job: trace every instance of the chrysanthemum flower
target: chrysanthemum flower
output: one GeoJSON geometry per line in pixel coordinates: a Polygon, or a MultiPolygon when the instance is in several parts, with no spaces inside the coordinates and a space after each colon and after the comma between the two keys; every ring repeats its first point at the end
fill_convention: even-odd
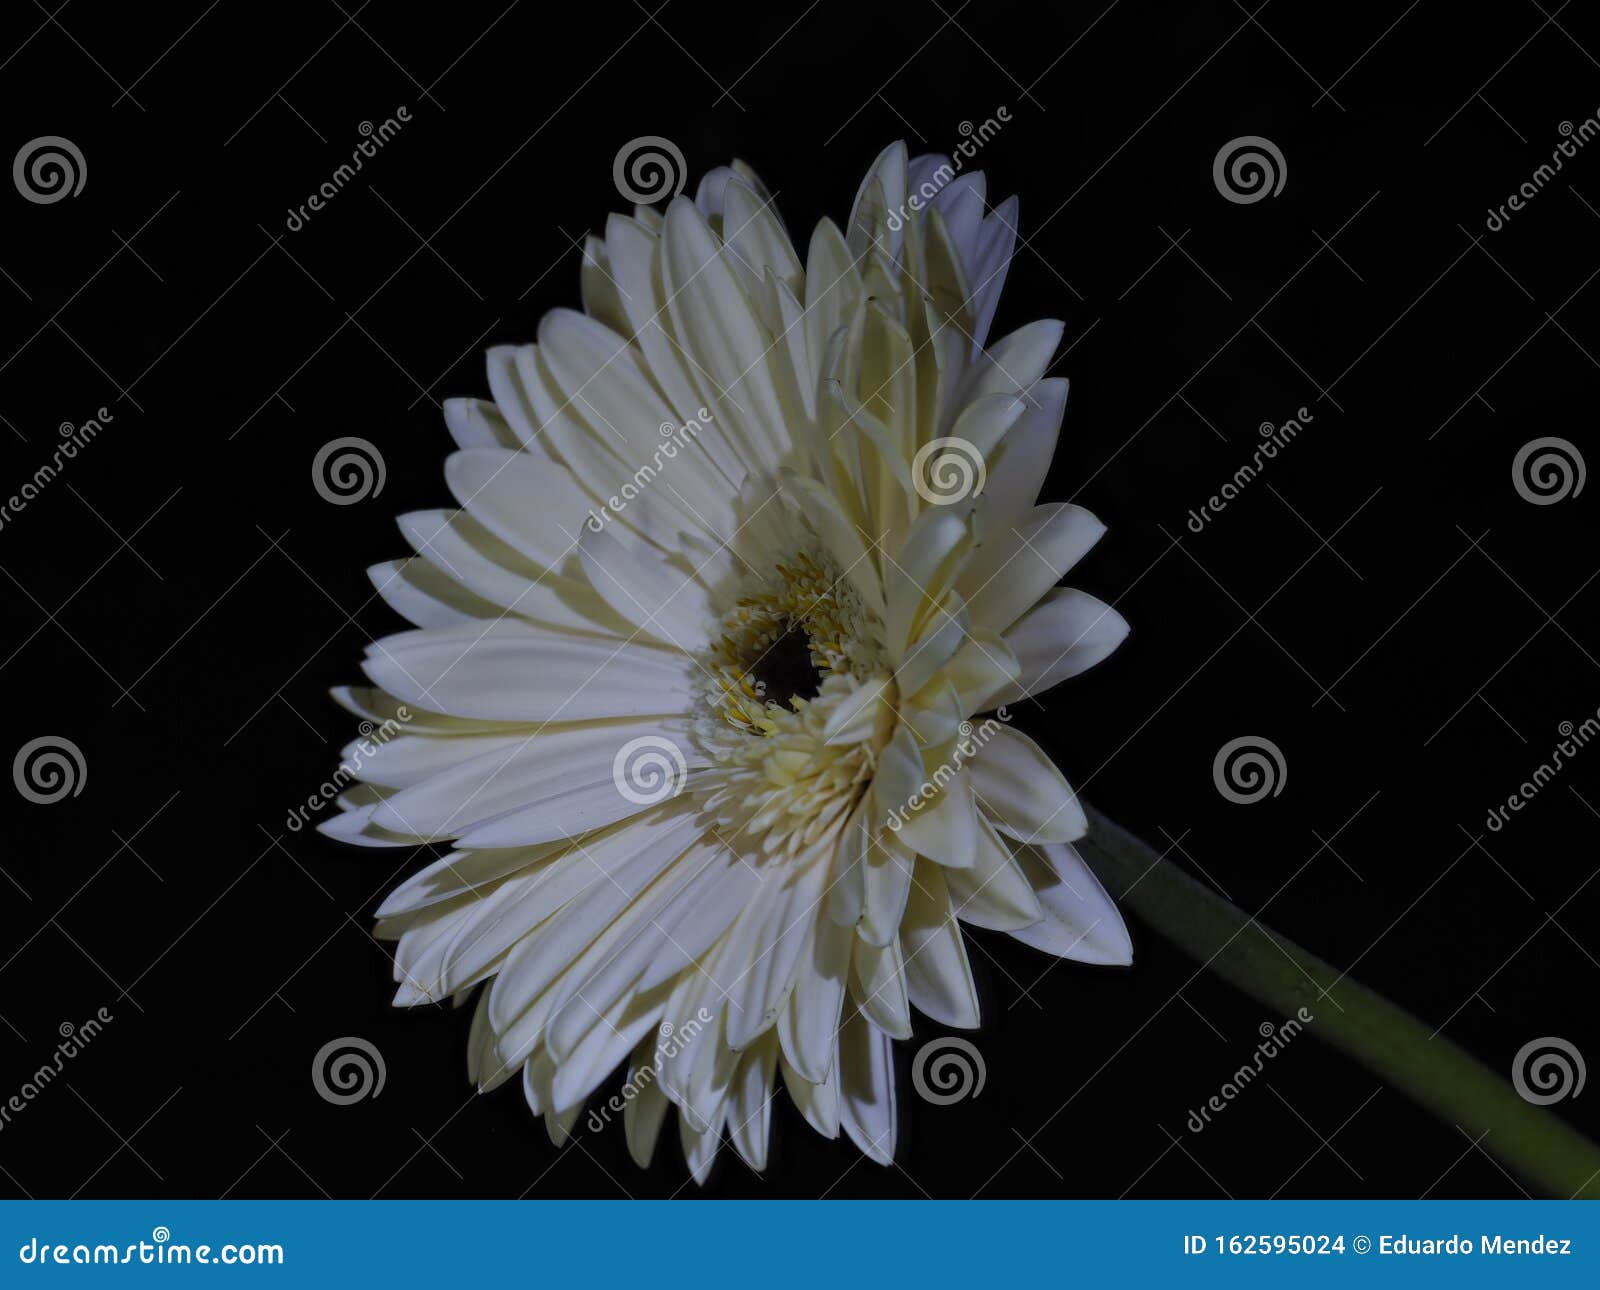
{"type": "Polygon", "coordinates": [[[397,1005],[477,998],[468,1071],[485,1091],[514,1076],[559,1144],[605,1078],[629,1061],[621,1105],[631,1153],[646,1164],[672,1105],[691,1172],[703,1181],[725,1134],[750,1166],[764,1168],[777,1080],[812,1126],[887,1164],[896,1148],[894,1042],[912,1035],[912,1008],[944,1027],[977,1028],[981,1014],[960,923],[1008,932],[1044,953],[1105,965],[1132,959],[1120,914],[1074,849],[1086,819],[1065,779],[1033,740],[1010,725],[1007,707],[1084,671],[1121,642],[1128,625],[1094,596],[1056,585],[1104,531],[1080,506],[1034,503],[1056,445],[1068,384],[1044,377],[1063,327],[1038,321],[992,343],[986,339],[1015,244],[1015,198],[986,213],[985,178],[893,145],[876,160],[844,231],[824,220],[799,255],[757,177],[741,163],[707,174],[695,198],[612,218],[584,254],[581,311],[551,311],[533,344],[490,351],[491,402],[456,400],[445,407],[457,451],[444,472],[460,508],[402,517],[415,557],[371,570],[378,592],[416,627],[374,644],[364,666],[372,684],[338,696],[382,731],[345,755],[364,782],[325,831],[368,846],[452,842],[455,849],[402,884],[378,909],[378,934],[396,941],[397,1005]]]}

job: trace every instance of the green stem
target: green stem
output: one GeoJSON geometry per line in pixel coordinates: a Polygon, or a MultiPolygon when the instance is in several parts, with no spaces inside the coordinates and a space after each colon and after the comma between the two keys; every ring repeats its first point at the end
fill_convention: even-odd
{"type": "Polygon", "coordinates": [[[1548,1110],[1525,1101],[1510,1084],[1457,1046],[1385,999],[1260,923],[1164,859],[1155,849],[1090,808],[1090,833],[1079,848],[1118,902],[1135,910],[1150,926],[1229,982],[1287,1018],[1303,1007],[1315,1018],[1306,1028],[1460,1130],[1522,1178],[1553,1197],[1600,1198],[1600,1150],[1548,1110]]]}

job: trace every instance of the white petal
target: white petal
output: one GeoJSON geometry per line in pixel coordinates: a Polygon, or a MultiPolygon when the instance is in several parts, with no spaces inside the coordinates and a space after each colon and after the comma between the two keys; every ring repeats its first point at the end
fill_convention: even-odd
{"type": "Polygon", "coordinates": [[[818,1083],[807,1081],[792,1068],[780,1053],[779,1063],[785,1085],[795,1105],[810,1126],[823,1137],[831,1139],[837,1138],[840,1130],[840,1110],[837,1079],[833,1070],[828,1080],[818,1083]]]}
{"type": "Polygon", "coordinates": [[[771,1111],[778,1044],[775,1036],[768,1032],[741,1060],[728,1110],[728,1134],[735,1148],[750,1167],[758,1171],[766,1169],[770,1136],[771,1111]]]}
{"type": "Polygon", "coordinates": [[[1036,507],[1018,526],[995,534],[967,566],[958,585],[966,599],[973,623],[995,632],[1004,632],[1086,554],[1105,532],[1105,526],[1087,510],[1069,503],[1036,507]]]}
{"type": "Polygon", "coordinates": [[[1052,844],[1040,848],[1019,847],[1016,855],[1034,886],[1047,916],[1036,925],[1011,932],[1014,937],[1043,952],[1091,964],[1125,966],[1132,964],[1132,943],[1120,913],[1093,873],[1069,844],[1052,844]]]}
{"type": "Polygon", "coordinates": [[[420,558],[377,563],[368,569],[368,576],[375,589],[388,605],[414,625],[421,628],[447,627],[478,620],[494,619],[503,612],[502,608],[476,595],[428,561],[420,558]]]}
{"type": "Polygon", "coordinates": [[[515,448],[520,446],[520,441],[494,404],[483,400],[468,398],[451,398],[444,401],[443,410],[449,431],[459,447],[465,449],[499,447],[515,448]]]}
{"type": "Polygon", "coordinates": [[[672,327],[695,361],[691,377],[725,432],[733,428],[748,450],[772,470],[780,463],[783,447],[781,404],[768,367],[771,339],[755,314],[705,219],[686,198],[675,199],[669,207],[663,229],[663,270],[672,327]]]}
{"type": "Polygon", "coordinates": [[[486,449],[454,454],[446,460],[445,477],[453,495],[470,515],[540,570],[556,570],[577,548],[584,513],[583,496],[569,472],[551,462],[541,462],[525,452],[486,449]]]}
{"type": "Polygon", "coordinates": [[[975,780],[968,768],[964,767],[948,778],[930,802],[906,817],[900,831],[900,841],[938,864],[956,868],[968,868],[975,862],[978,844],[979,810],[975,795],[975,780]]]}
{"type": "Polygon", "coordinates": [[[1033,505],[1054,456],[1069,389],[1066,378],[1053,378],[1037,383],[1030,392],[1030,405],[1007,433],[990,468],[977,513],[980,547],[992,539],[992,532],[1004,534],[1023,517],[1033,505]]]}
{"type": "Polygon", "coordinates": [[[629,821],[577,847],[539,875],[541,881],[530,887],[517,914],[528,930],[560,911],[570,916],[551,923],[519,946],[493,983],[490,1001],[491,1017],[498,1032],[504,1033],[523,1011],[530,1007],[646,883],[685,851],[696,832],[693,813],[674,804],[629,821]]]}
{"type": "Polygon", "coordinates": [[[778,1030],[785,1056],[801,1075],[815,1083],[825,1079],[832,1064],[855,934],[852,926],[841,926],[823,917],[814,923],[812,938],[798,968],[789,1004],[780,1019],[778,1030]]]}
{"type": "Polygon", "coordinates": [[[1016,931],[1036,924],[1045,914],[1031,884],[1013,856],[1011,847],[996,834],[987,820],[981,822],[977,861],[971,869],[948,871],[946,877],[955,914],[961,921],[992,930],[1016,931]]]}
{"type": "Polygon", "coordinates": [[[590,585],[621,616],[647,635],[686,652],[699,652],[709,643],[708,630],[715,618],[707,588],[692,574],[674,567],[642,543],[629,546],[614,533],[585,527],[580,542],[580,554],[590,585]]]}
{"type": "MultiPolygon", "coordinates": [[[[484,737],[496,746],[468,760],[469,746],[455,765],[440,765],[418,783],[386,798],[373,820],[385,828],[423,838],[460,837],[464,846],[475,848],[522,847],[578,836],[636,813],[683,790],[692,769],[705,763],[682,720],[650,718],[574,725],[548,725],[517,736],[484,737]],[[671,777],[647,794],[635,791],[627,772],[627,748],[643,743],[666,759],[677,749],[671,777]]],[[[480,742],[475,739],[432,740],[428,743],[452,745],[480,742]]]]}
{"type": "Polygon", "coordinates": [[[980,1008],[959,925],[954,917],[942,869],[921,859],[916,866],[902,930],[902,942],[908,993],[911,1003],[930,1018],[954,1029],[976,1029],[980,1023],[980,1008]]]}
{"type": "Polygon", "coordinates": [[[1020,661],[1018,681],[994,697],[993,702],[1004,706],[1034,696],[1090,668],[1110,654],[1128,634],[1129,625],[1114,608],[1081,591],[1065,587],[1052,592],[1003,636],[1020,661]]]}
{"type": "Polygon", "coordinates": [[[709,1179],[712,1167],[721,1144],[722,1128],[722,1118],[703,1133],[692,1127],[687,1118],[680,1115],[680,1136],[686,1162],[692,1176],[697,1184],[703,1186],[709,1179]]]}
{"type": "Polygon", "coordinates": [[[892,1163],[896,1144],[897,1122],[892,1040],[853,1010],[842,1028],[840,1043],[840,1118],[842,1126],[863,1153],[876,1163],[887,1165],[892,1163]]]}
{"type": "Polygon", "coordinates": [[[373,682],[402,700],[462,717],[543,722],[679,714],[689,711],[693,701],[692,663],[640,645],[545,633],[508,620],[486,626],[407,633],[382,639],[370,648],[364,669],[373,682]]]}
{"type": "Polygon", "coordinates": [[[654,1078],[642,1079],[640,1066],[636,1064],[629,1074],[629,1085],[638,1090],[633,1097],[624,1102],[624,1128],[626,1141],[630,1155],[641,1169],[649,1167],[669,1104],[654,1078]]]}
{"type": "Polygon", "coordinates": [[[830,866],[813,856],[800,874],[789,880],[755,945],[756,956],[736,985],[729,985],[728,1043],[741,1051],[769,1027],[775,1024],[794,984],[797,971],[801,969],[800,957],[814,924],[822,917],[820,903],[830,866]]]}
{"type": "Polygon", "coordinates": [[[1067,842],[1081,838],[1087,830],[1087,821],[1073,791],[1050,759],[1030,737],[1008,727],[997,727],[967,765],[980,808],[1001,833],[1028,843],[1067,842]]]}
{"type": "Polygon", "coordinates": [[[382,919],[430,907],[460,896],[482,894],[492,885],[523,870],[546,864],[567,848],[565,843],[554,846],[500,851],[455,852],[431,863],[390,892],[376,912],[375,917],[382,919]]]}
{"type": "Polygon", "coordinates": [[[910,1039],[912,1031],[901,950],[898,938],[882,948],[857,937],[855,941],[852,962],[850,995],[856,1006],[879,1029],[896,1039],[910,1039]]]}

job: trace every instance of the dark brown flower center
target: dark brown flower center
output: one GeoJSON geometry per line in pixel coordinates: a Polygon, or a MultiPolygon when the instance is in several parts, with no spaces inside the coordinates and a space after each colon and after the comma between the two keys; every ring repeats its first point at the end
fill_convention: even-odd
{"type": "Polygon", "coordinates": [[[782,631],[749,666],[749,675],[758,692],[765,700],[789,708],[794,698],[813,699],[819,692],[822,678],[812,656],[809,636],[803,627],[787,620],[782,631]]]}

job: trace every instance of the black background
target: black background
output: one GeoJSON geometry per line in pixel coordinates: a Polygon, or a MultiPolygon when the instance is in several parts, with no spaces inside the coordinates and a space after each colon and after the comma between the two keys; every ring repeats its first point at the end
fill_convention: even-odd
{"type": "MultiPolygon", "coordinates": [[[[630,6],[302,4],[6,5],[0,41],[5,156],[41,134],[69,137],[87,159],[83,192],[46,206],[3,192],[0,493],[19,487],[54,450],[60,424],[111,412],[106,432],[0,532],[0,667],[8,757],[40,734],[70,738],[88,765],[80,794],[46,807],[10,796],[0,896],[0,1095],[51,1056],[59,1028],[108,1007],[115,1019],[0,1136],[0,1188],[37,1196],[695,1196],[669,1133],[647,1174],[633,1168],[616,1127],[555,1151],[512,1087],[479,1099],[464,1080],[465,1013],[391,1010],[388,953],[366,934],[377,900],[423,857],[343,848],[283,822],[332,768],[354,725],[325,695],[357,675],[362,645],[403,625],[371,594],[364,567],[405,552],[391,516],[444,503],[442,397],[487,394],[481,354],[492,342],[530,340],[545,309],[577,303],[578,241],[618,208],[611,160],[636,135],[666,135],[698,174],[737,155],[762,173],[797,241],[826,213],[842,221],[866,165],[890,139],[942,152],[1003,105],[1012,119],[980,154],[993,196],[1020,193],[1022,234],[996,330],[1059,316],[1073,395],[1046,497],[1080,500],[1111,527],[1072,581],[1118,605],[1134,632],[1111,661],[1020,713],[1085,795],[1267,922],[1408,1007],[1502,1072],[1529,1038],[1561,1035],[1598,1061],[1600,751],[1587,751],[1498,835],[1484,820],[1600,701],[1595,491],[1537,507],[1512,488],[1511,460],[1529,439],[1558,434],[1594,454],[1600,306],[1600,144],[1580,154],[1498,233],[1484,222],[1600,103],[1600,28],[1580,5],[1178,3],[630,6]],[[312,1054],[339,1035],[365,1036],[387,1060],[381,1097],[337,1108],[312,1089],[312,1054]],[[312,490],[311,458],[341,434],[379,444],[388,479],[379,497],[336,508],[312,490]],[[1212,783],[1216,749],[1246,733],[1273,740],[1288,764],[1282,793],[1250,807],[1224,801],[1212,783]],[[1282,194],[1250,205],[1224,201],[1211,178],[1217,149],[1242,134],[1271,138],[1288,164],[1282,194]],[[1307,431],[1198,536],[1184,522],[1251,455],[1258,429],[1307,408],[1307,431]],[[413,120],[300,232],[285,219],[401,104],[413,120]]],[[[985,1004],[983,1095],[943,1109],[904,1091],[899,1167],[884,1170],[813,1134],[781,1099],[773,1167],[759,1178],[725,1148],[707,1194],[730,1196],[1518,1196],[1521,1188],[1469,1139],[1306,1036],[1200,1135],[1183,1122],[1251,1054],[1270,1015],[1134,924],[1137,964],[1125,973],[1054,963],[1001,936],[974,937],[985,1004]]],[[[1557,1108],[1591,1135],[1600,1131],[1600,1095],[1557,1108]]]]}

